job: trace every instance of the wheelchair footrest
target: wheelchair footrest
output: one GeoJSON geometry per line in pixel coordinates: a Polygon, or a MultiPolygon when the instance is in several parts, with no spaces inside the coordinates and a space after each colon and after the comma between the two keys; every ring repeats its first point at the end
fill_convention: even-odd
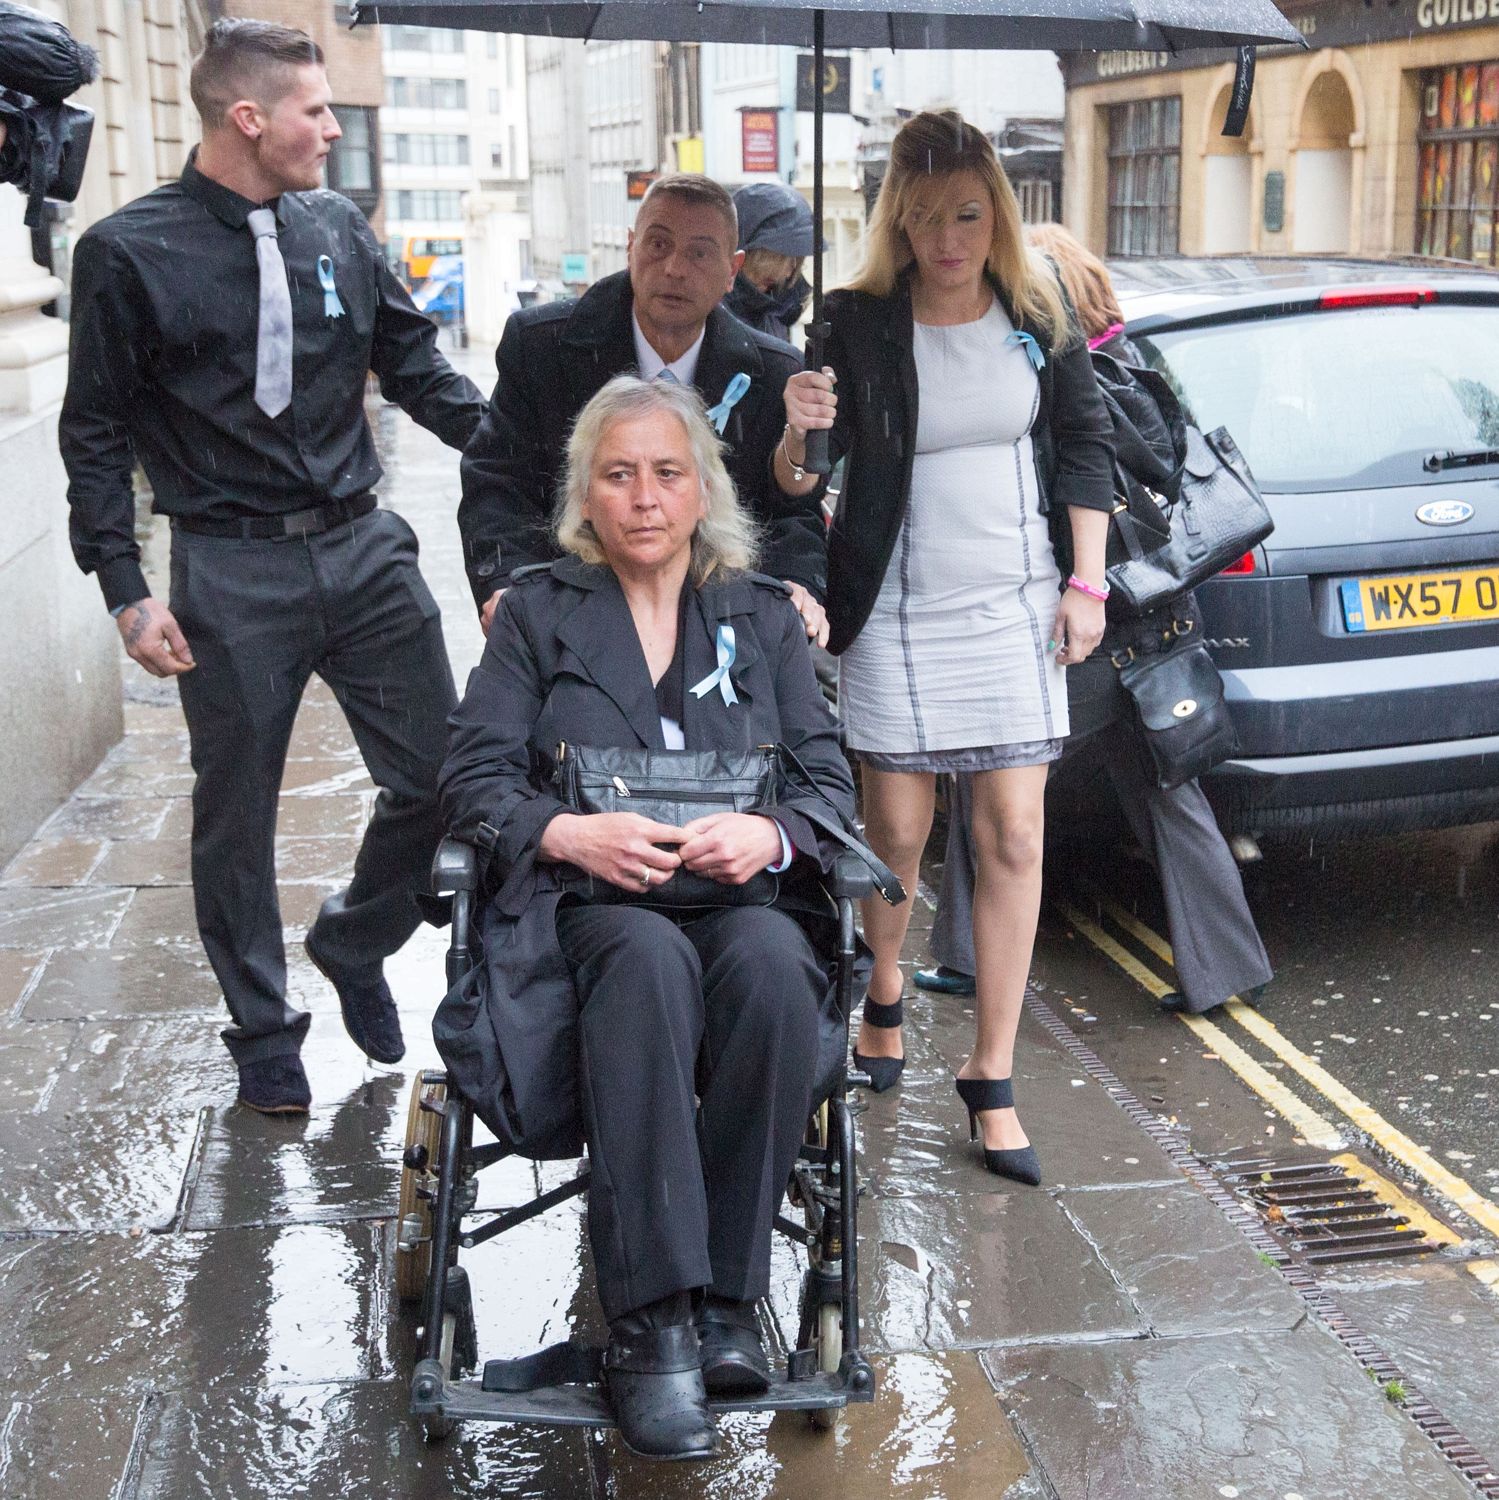
{"type": "Polygon", "coordinates": [[[528,1393],[546,1387],[598,1383],[602,1374],[602,1349],[571,1340],[550,1346],[530,1356],[506,1360],[491,1360],[485,1363],[481,1386],[483,1392],[528,1393]]]}
{"type": "MultiPolygon", "coordinates": [[[[476,1381],[446,1382],[435,1405],[444,1417],[461,1420],[582,1427],[614,1427],[616,1422],[605,1391],[597,1381],[541,1385],[529,1390],[490,1389],[476,1381]]],[[[777,1378],[761,1396],[709,1401],[710,1409],[718,1414],[735,1411],[805,1411],[841,1408],[853,1402],[867,1402],[874,1398],[873,1382],[863,1389],[849,1389],[838,1374],[816,1374],[800,1379],[777,1378]]],[[[490,1365],[517,1365],[521,1361],[492,1361],[486,1368],[486,1383],[490,1365]]]]}

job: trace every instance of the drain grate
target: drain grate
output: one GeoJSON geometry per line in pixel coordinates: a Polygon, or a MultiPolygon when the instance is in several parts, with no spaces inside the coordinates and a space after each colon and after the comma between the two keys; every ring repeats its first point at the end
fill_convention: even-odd
{"type": "MultiPolygon", "coordinates": [[[[1207,1163],[1190,1149],[1179,1130],[1148,1108],[1080,1037],[1028,986],[1025,997],[1026,1007],[1043,1028],[1175,1164],[1185,1177],[1201,1190],[1241,1232],[1249,1243],[1275,1264],[1291,1289],[1352,1355],[1380,1382],[1399,1381],[1407,1393],[1399,1404],[1452,1467],[1463,1476],[1485,1500],[1499,1500],[1499,1471],[1418,1387],[1410,1376],[1373,1340],[1353,1323],[1333,1293],[1322,1285],[1304,1257],[1293,1257],[1283,1243],[1207,1163]]],[[[1241,1157],[1230,1163],[1230,1168],[1246,1165],[1241,1157]]]]}
{"type": "Polygon", "coordinates": [[[1431,1253],[1440,1247],[1336,1161],[1278,1163],[1272,1160],[1235,1157],[1210,1164],[1223,1180],[1252,1202],[1264,1221],[1298,1258],[1311,1265],[1377,1260],[1431,1253]]]}

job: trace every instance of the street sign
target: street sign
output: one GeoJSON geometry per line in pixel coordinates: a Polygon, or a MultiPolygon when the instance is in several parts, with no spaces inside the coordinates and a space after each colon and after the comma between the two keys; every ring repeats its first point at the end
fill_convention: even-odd
{"type": "MultiPolygon", "coordinates": [[[[849,54],[825,54],[822,87],[824,114],[851,113],[851,59],[849,54]]],[[[810,112],[814,109],[813,81],[814,59],[811,53],[798,54],[797,77],[797,111],[810,112]]]]}
{"type": "Polygon", "coordinates": [[[778,139],[779,111],[775,109],[743,108],[741,112],[742,154],[742,171],[746,173],[757,172],[777,172],[779,168],[779,143],[778,139]]]}
{"type": "Polygon", "coordinates": [[[587,253],[564,253],[561,258],[561,278],[564,284],[586,284],[589,279],[588,271],[589,257],[587,253]]]}

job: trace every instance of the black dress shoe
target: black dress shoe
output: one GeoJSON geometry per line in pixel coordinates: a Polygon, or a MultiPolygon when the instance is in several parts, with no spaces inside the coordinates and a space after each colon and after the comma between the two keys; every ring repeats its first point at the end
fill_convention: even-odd
{"type": "MultiPolygon", "coordinates": [[[[955,1078],[956,1089],[969,1112],[970,1140],[982,1140],[977,1115],[991,1109],[1014,1108],[1012,1080],[967,1079],[955,1078]]],[[[1033,1146],[1003,1149],[988,1148],[986,1144],[982,1150],[985,1168],[992,1173],[1031,1186],[1039,1186],[1041,1182],[1039,1158],[1033,1146]]]]}
{"type": "Polygon", "coordinates": [[[769,1388],[770,1371],[759,1333],[759,1321],[753,1304],[710,1296],[697,1315],[697,1327],[701,1342],[702,1375],[708,1395],[715,1398],[761,1395],[769,1388]]]}
{"type": "Polygon", "coordinates": [[[625,1332],[612,1331],[603,1357],[604,1381],[625,1446],[639,1457],[655,1460],[686,1460],[711,1458],[719,1451],[719,1436],[711,1413],[707,1408],[697,1328],[689,1322],[668,1327],[625,1332]]]}
{"type": "Polygon", "coordinates": [[[240,1064],[238,1102],[256,1111],[266,1114],[308,1114],[311,1102],[310,1087],[298,1054],[288,1053],[240,1064]]]}
{"type": "Polygon", "coordinates": [[[338,967],[319,952],[310,931],[303,944],[308,958],[334,987],[338,997],[345,1028],[358,1047],[374,1062],[387,1065],[399,1064],[405,1051],[398,1013],[392,994],[377,965],[368,975],[358,975],[338,967]]]}
{"type": "Polygon", "coordinates": [[[964,997],[970,997],[976,994],[976,982],[973,976],[944,965],[938,965],[931,969],[916,971],[913,977],[916,987],[925,991],[964,997]]]}

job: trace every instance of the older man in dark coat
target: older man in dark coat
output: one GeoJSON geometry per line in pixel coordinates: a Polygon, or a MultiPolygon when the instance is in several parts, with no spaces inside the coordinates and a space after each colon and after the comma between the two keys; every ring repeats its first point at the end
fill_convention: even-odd
{"type": "Polygon", "coordinates": [[[720,305],[742,263],[732,198],[707,178],[679,174],[652,184],[629,238],[629,269],[598,281],[580,300],[534,306],[511,315],[496,353],[498,377],[487,413],[464,455],[460,524],[469,579],[487,632],[499,594],[519,569],[558,557],[550,522],[567,434],[578,411],[614,376],[629,372],[697,387],[729,449],[726,462],[740,499],[765,530],[762,567],[789,584],[810,638],[824,644],[825,529],[816,492],[797,499],[784,493],[772,477],[771,460],[784,431],[783,388],[802,361],[788,343],[748,328],[720,305]]]}

